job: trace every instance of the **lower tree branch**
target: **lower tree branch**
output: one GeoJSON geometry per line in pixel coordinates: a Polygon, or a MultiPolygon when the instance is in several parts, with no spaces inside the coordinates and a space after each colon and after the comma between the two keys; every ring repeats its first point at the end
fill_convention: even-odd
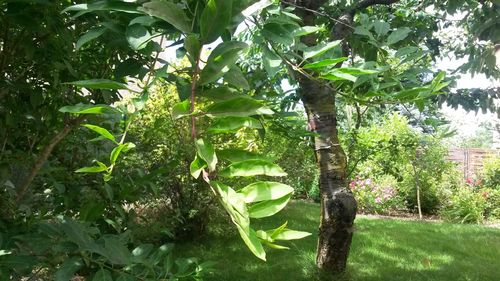
{"type": "Polygon", "coordinates": [[[17,195],[16,202],[20,202],[24,197],[29,187],[40,170],[45,162],[48,158],[57,144],[65,137],[66,137],[71,130],[76,126],[82,122],[86,118],[83,116],[81,116],[68,122],[60,132],[56,134],[44,148],[41,152],[36,161],[34,165],[19,188],[18,194],[17,195]]]}

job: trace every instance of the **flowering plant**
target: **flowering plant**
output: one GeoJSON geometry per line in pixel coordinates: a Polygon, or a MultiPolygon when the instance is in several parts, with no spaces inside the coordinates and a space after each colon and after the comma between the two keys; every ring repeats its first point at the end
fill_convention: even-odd
{"type": "Polygon", "coordinates": [[[389,179],[386,177],[382,179],[376,180],[369,178],[362,179],[359,175],[351,181],[349,185],[357,200],[359,210],[364,213],[390,213],[388,212],[401,209],[401,201],[394,186],[395,181],[391,176],[389,179]]]}

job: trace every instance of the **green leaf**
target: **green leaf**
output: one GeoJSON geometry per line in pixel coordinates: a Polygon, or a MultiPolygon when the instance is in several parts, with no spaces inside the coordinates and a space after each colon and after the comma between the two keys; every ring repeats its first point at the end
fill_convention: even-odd
{"type": "Polygon", "coordinates": [[[225,30],[228,26],[231,20],[232,4],[232,0],[209,0],[204,9],[201,16],[200,23],[200,29],[201,37],[203,44],[208,44],[216,40],[225,30]]]}
{"type": "Polygon", "coordinates": [[[283,229],[285,230],[281,231],[272,237],[273,239],[278,240],[292,240],[301,239],[303,238],[311,235],[311,233],[301,231],[297,231],[288,229],[283,229]]]}
{"type": "Polygon", "coordinates": [[[442,87],[438,89],[437,88],[440,84],[441,82],[444,78],[446,74],[444,71],[439,71],[435,78],[432,80],[431,85],[432,91],[434,92],[438,91],[443,88],[444,87],[442,87]]]}
{"type": "Polygon", "coordinates": [[[215,101],[219,101],[232,99],[241,95],[236,89],[228,87],[229,86],[219,86],[219,87],[200,92],[199,96],[201,96],[209,99],[215,101]]]}
{"type": "Polygon", "coordinates": [[[114,142],[116,142],[116,140],[114,136],[106,129],[95,125],[88,124],[84,124],[83,126],[97,133],[105,138],[110,140],[114,142]]]}
{"type": "Polygon", "coordinates": [[[370,38],[370,39],[375,41],[375,39],[371,32],[367,29],[365,27],[359,26],[355,28],[354,33],[355,34],[366,36],[370,38]]]}
{"type": "Polygon", "coordinates": [[[107,105],[92,105],[76,104],[78,105],[69,106],[65,106],[59,109],[59,111],[63,113],[84,114],[98,114],[116,111],[115,109],[107,105]]]}
{"type": "Polygon", "coordinates": [[[215,151],[211,143],[210,142],[203,139],[197,139],[195,143],[197,150],[198,154],[202,160],[203,159],[206,162],[209,169],[209,171],[213,171],[216,169],[216,165],[218,161],[216,156],[215,151]]]}
{"type": "Polygon", "coordinates": [[[264,105],[262,101],[255,100],[247,96],[240,96],[229,100],[227,100],[214,103],[206,108],[205,112],[209,117],[218,116],[241,116],[243,117],[255,115],[271,115],[275,113],[271,109],[264,105]]]}
{"type": "Polygon", "coordinates": [[[179,30],[185,33],[191,33],[191,22],[183,10],[178,5],[171,2],[158,0],[155,0],[150,2],[144,3],[142,9],[139,9],[150,15],[164,20],[179,30]]]}
{"type": "Polygon", "coordinates": [[[78,245],[80,251],[88,251],[102,255],[103,255],[103,251],[101,247],[97,244],[95,242],[92,238],[88,233],[89,230],[83,225],[69,218],[65,217],[62,222],[60,226],[64,233],[66,238],[72,242],[78,245]]]}
{"type": "Polygon", "coordinates": [[[295,28],[295,25],[276,23],[268,23],[264,25],[262,31],[261,29],[261,34],[267,39],[276,43],[281,44],[288,46],[293,44],[294,40],[292,33],[295,28]]]}
{"type": "Polygon", "coordinates": [[[240,56],[240,53],[248,47],[248,45],[242,42],[232,41],[228,41],[220,44],[216,47],[208,57],[206,66],[203,69],[200,75],[199,84],[204,85],[215,81],[222,77],[233,65],[237,61],[240,56]]]}
{"type": "Polygon", "coordinates": [[[402,57],[416,52],[419,51],[419,48],[415,46],[408,46],[398,49],[395,55],[397,57],[402,57]]]}
{"type": "Polygon", "coordinates": [[[307,64],[302,67],[305,69],[314,69],[326,67],[332,65],[334,65],[340,62],[344,61],[348,59],[347,57],[341,57],[339,58],[331,59],[327,59],[320,61],[307,64]]]}
{"type": "Polygon", "coordinates": [[[68,259],[64,261],[64,262],[55,273],[55,281],[68,281],[72,279],[74,275],[79,269],[83,267],[84,263],[80,257],[72,257],[68,259]]]}
{"type": "Polygon", "coordinates": [[[278,73],[282,66],[282,59],[278,55],[273,52],[266,46],[264,46],[262,50],[262,59],[263,65],[265,70],[272,79],[277,73],[278,73]]]}
{"type": "Polygon", "coordinates": [[[320,77],[327,80],[337,81],[340,80],[346,80],[354,82],[357,80],[357,77],[347,73],[342,72],[336,69],[335,69],[320,77]]]}
{"type": "Polygon", "coordinates": [[[296,29],[292,32],[292,36],[297,37],[298,37],[310,34],[315,33],[319,31],[324,31],[324,28],[316,26],[303,26],[296,29]]]}
{"type": "Polygon", "coordinates": [[[430,89],[427,87],[415,87],[415,88],[403,90],[396,93],[391,96],[395,98],[397,99],[406,100],[408,100],[415,99],[420,93],[429,91],[430,89]]]}
{"type": "Polygon", "coordinates": [[[235,66],[233,66],[224,76],[224,81],[238,88],[246,90],[250,90],[250,86],[239,67],[235,66]]]}
{"type": "Polygon", "coordinates": [[[104,269],[99,269],[101,270],[97,271],[92,280],[93,281],[113,281],[111,274],[108,270],[104,269]]]}
{"type": "Polygon", "coordinates": [[[194,61],[199,57],[201,49],[201,45],[200,42],[195,34],[189,34],[184,40],[184,47],[187,51],[188,53],[194,61]]]}
{"type": "Polygon", "coordinates": [[[247,232],[242,229],[238,224],[237,228],[243,240],[252,253],[261,260],[266,261],[266,254],[261,243],[254,230],[251,229],[247,232]]]}
{"type": "Polygon", "coordinates": [[[92,79],[88,80],[83,80],[70,82],[62,83],[64,84],[68,84],[86,88],[91,89],[106,89],[113,90],[124,89],[128,89],[127,85],[124,84],[119,82],[107,79],[92,79]]]}
{"type": "Polygon", "coordinates": [[[241,237],[247,246],[254,255],[263,260],[265,260],[265,252],[260,241],[254,231],[249,227],[250,221],[247,209],[242,195],[237,193],[230,187],[216,181],[212,181],[211,184],[220,196],[221,202],[224,207],[230,216],[232,221],[236,226],[241,237]]]}
{"type": "Polygon", "coordinates": [[[67,7],[61,12],[64,13],[70,11],[86,12],[101,11],[117,11],[129,13],[138,13],[137,6],[135,3],[132,3],[120,1],[97,1],[92,3],[86,4],[78,4],[67,7]]]}
{"type": "Polygon", "coordinates": [[[125,35],[128,42],[132,48],[132,49],[137,50],[143,49],[149,41],[153,38],[149,32],[143,25],[139,24],[128,25],[127,27],[125,35]]]}
{"type": "Polygon", "coordinates": [[[79,38],[76,43],[76,50],[78,50],[87,43],[99,37],[106,32],[106,27],[101,27],[103,26],[100,27],[96,27],[91,29],[86,33],[79,38]]]}
{"type": "Polygon", "coordinates": [[[224,149],[226,150],[222,150],[218,151],[218,153],[219,157],[227,160],[233,163],[238,162],[240,162],[248,160],[262,160],[269,161],[269,158],[266,157],[255,153],[244,150],[234,149],[224,149]]]}
{"type": "Polygon", "coordinates": [[[278,199],[284,196],[288,195],[292,193],[294,189],[288,185],[277,182],[263,181],[259,181],[261,182],[256,182],[249,185],[238,191],[245,196],[245,203],[251,203],[261,201],[278,199]]]}
{"type": "Polygon", "coordinates": [[[134,143],[128,142],[124,144],[123,143],[123,147],[122,151],[125,152],[129,151],[129,150],[134,148],[137,146],[134,143]]]}
{"type": "Polygon", "coordinates": [[[119,144],[119,145],[115,147],[112,151],[110,155],[110,163],[111,165],[115,164],[118,157],[125,146],[124,144],[119,144]]]}
{"type": "Polygon", "coordinates": [[[270,247],[271,248],[281,250],[287,250],[291,248],[288,247],[276,244],[270,242],[264,241],[264,244],[270,247]]]}
{"type": "Polygon", "coordinates": [[[190,102],[189,100],[185,100],[182,102],[176,103],[172,108],[172,115],[174,119],[178,119],[182,117],[190,115],[190,102]]]}
{"type": "Polygon", "coordinates": [[[330,42],[326,43],[322,43],[315,46],[306,48],[303,53],[304,59],[308,59],[313,57],[318,56],[338,46],[341,42],[341,40],[337,40],[330,42]]]}
{"type": "Polygon", "coordinates": [[[194,160],[191,162],[190,167],[190,172],[193,177],[197,179],[200,175],[203,169],[208,166],[207,165],[206,162],[196,155],[194,160]]]}
{"type": "Polygon", "coordinates": [[[387,40],[387,44],[390,45],[394,44],[404,39],[408,36],[411,31],[410,28],[406,27],[402,27],[404,28],[400,28],[394,31],[388,36],[387,40]]]}
{"type": "Polygon", "coordinates": [[[102,172],[107,170],[107,167],[97,166],[93,166],[89,167],[84,167],[79,169],[74,172],[78,173],[97,173],[102,172]]]}
{"type": "Polygon", "coordinates": [[[252,218],[261,218],[271,216],[277,213],[283,209],[291,198],[291,194],[289,194],[278,199],[272,200],[263,201],[250,206],[249,210],[249,216],[252,218]]]}
{"type": "Polygon", "coordinates": [[[386,35],[389,32],[390,26],[388,23],[381,21],[375,21],[374,24],[374,28],[376,33],[380,36],[386,35]]]}
{"type": "Polygon", "coordinates": [[[130,263],[131,259],[131,254],[124,242],[120,240],[118,236],[106,236],[102,239],[104,239],[104,252],[110,263],[120,265],[126,265],[130,263]]]}
{"type": "Polygon", "coordinates": [[[376,74],[380,72],[376,70],[363,69],[359,68],[348,67],[345,67],[336,69],[338,71],[349,74],[354,75],[363,75],[376,74]]]}
{"type": "Polygon", "coordinates": [[[220,176],[226,177],[253,176],[259,175],[276,176],[278,177],[287,175],[279,166],[273,163],[263,160],[245,160],[247,161],[238,162],[231,164],[220,173],[220,176]]]}
{"type": "Polygon", "coordinates": [[[233,116],[229,117],[216,118],[214,121],[209,127],[207,131],[211,133],[227,133],[234,132],[244,127],[248,128],[259,129],[263,129],[262,125],[260,121],[254,118],[250,117],[240,117],[233,116]]]}

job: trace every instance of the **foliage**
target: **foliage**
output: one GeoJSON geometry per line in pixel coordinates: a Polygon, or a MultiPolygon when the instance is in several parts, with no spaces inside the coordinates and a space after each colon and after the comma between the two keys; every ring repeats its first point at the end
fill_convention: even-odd
{"type": "Polygon", "coordinates": [[[488,158],[486,158],[483,162],[483,168],[481,172],[480,177],[484,186],[493,189],[500,190],[500,157],[496,156],[492,156],[488,158]]]}
{"type": "Polygon", "coordinates": [[[358,204],[358,208],[362,213],[377,214],[386,214],[397,213],[405,210],[406,206],[405,206],[400,194],[398,194],[396,181],[391,175],[387,175],[380,178],[374,179],[366,178],[368,179],[363,179],[356,177],[349,185],[356,198],[358,204]]]}
{"type": "Polygon", "coordinates": [[[479,223],[483,222],[484,218],[484,212],[486,204],[486,194],[481,192],[476,192],[471,188],[466,186],[461,188],[454,192],[450,199],[446,204],[443,211],[442,210],[442,215],[448,220],[456,222],[465,223],[479,223]]]}

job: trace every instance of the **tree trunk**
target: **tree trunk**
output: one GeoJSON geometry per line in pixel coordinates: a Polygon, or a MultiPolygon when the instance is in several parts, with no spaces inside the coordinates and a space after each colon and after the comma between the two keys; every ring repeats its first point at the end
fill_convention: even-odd
{"type": "Polygon", "coordinates": [[[347,159],[338,139],[335,100],[335,94],[331,88],[321,84],[317,81],[311,80],[305,77],[299,80],[301,98],[306,109],[310,129],[320,135],[314,139],[314,144],[317,162],[320,172],[320,178],[319,182],[321,202],[321,217],[317,250],[317,265],[319,269],[329,273],[338,273],[345,270],[353,232],[353,225],[357,209],[357,205],[353,195],[347,185],[347,159]]]}

